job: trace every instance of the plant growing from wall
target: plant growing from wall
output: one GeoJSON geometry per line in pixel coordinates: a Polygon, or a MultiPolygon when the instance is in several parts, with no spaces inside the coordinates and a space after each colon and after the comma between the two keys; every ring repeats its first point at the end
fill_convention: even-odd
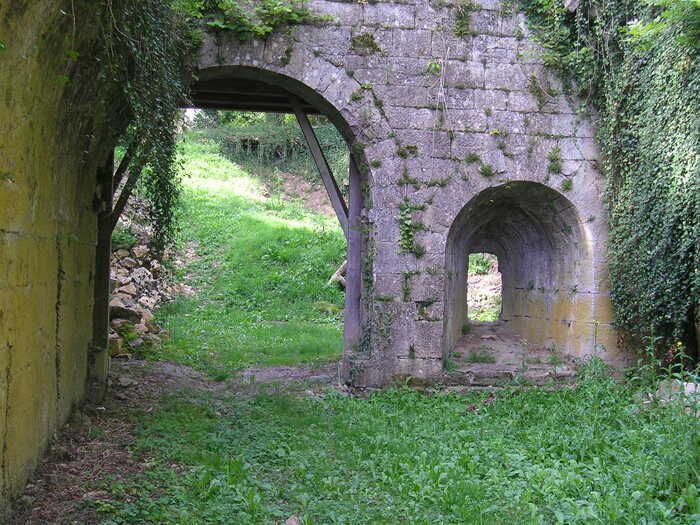
{"type": "Polygon", "coordinates": [[[472,0],[459,0],[456,5],[455,10],[455,20],[454,35],[460,37],[464,37],[473,34],[471,27],[471,17],[473,12],[479,10],[480,6],[472,0]]]}
{"type": "Polygon", "coordinates": [[[414,213],[425,210],[425,205],[420,205],[412,203],[405,199],[399,206],[399,214],[398,219],[400,236],[399,241],[399,245],[402,251],[406,253],[412,253],[418,258],[422,257],[425,253],[425,248],[416,241],[416,232],[425,230],[424,224],[414,218],[414,213]]]}
{"type": "Polygon", "coordinates": [[[678,339],[692,348],[696,340],[694,318],[698,314],[700,217],[699,213],[700,133],[697,123],[700,105],[700,3],[694,0],[651,0],[643,2],[624,0],[582,0],[575,13],[570,13],[557,0],[522,0],[521,4],[545,51],[544,61],[575,81],[579,93],[596,106],[600,115],[598,138],[603,154],[602,168],[607,177],[607,197],[611,229],[609,247],[611,289],[617,324],[622,328],[657,341],[657,350],[676,348],[678,339]]]}

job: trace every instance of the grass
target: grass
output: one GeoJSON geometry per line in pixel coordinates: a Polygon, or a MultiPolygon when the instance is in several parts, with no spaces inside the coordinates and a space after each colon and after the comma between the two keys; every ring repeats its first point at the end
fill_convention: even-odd
{"type": "Polygon", "coordinates": [[[140,478],[107,484],[112,500],[98,504],[108,523],[188,523],[278,524],[295,515],[305,524],[584,524],[697,523],[700,511],[697,482],[700,471],[700,420],[684,413],[679,405],[640,407],[633,390],[607,379],[585,376],[577,388],[551,392],[539,390],[501,391],[493,400],[484,393],[423,395],[406,389],[389,390],[363,399],[331,393],[318,397],[261,395],[252,399],[232,396],[214,399],[199,392],[170,398],[162,411],[139,416],[137,451],[149,455],[150,470],[140,478]]]}
{"type": "Polygon", "coordinates": [[[488,350],[481,350],[477,349],[469,352],[465,359],[469,363],[485,363],[489,364],[497,362],[495,358],[488,350]]]}
{"type": "Polygon", "coordinates": [[[194,242],[197,257],[179,272],[179,278],[197,290],[195,297],[181,297],[159,310],[158,321],[171,331],[172,338],[160,348],[150,350],[149,357],[187,364],[222,379],[241,367],[296,364],[338,358],[342,351],[342,293],[324,284],[344,259],[345,243],[342,232],[333,220],[307,211],[301,204],[265,196],[265,189],[259,180],[219,154],[216,142],[190,136],[182,144],[182,158],[186,179],[180,244],[194,242]]]}
{"type": "Polygon", "coordinates": [[[489,297],[487,302],[479,306],[473,306],[469,311],[469,319],[474,321],[483,322],[490,322],[499,321],[502,309],[502,298],[499,296],[489,297]]]}

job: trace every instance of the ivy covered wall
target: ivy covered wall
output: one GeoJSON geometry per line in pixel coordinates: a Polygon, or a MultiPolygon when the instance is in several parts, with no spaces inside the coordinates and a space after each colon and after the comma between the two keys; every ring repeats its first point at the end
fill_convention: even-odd
{"type": "Polygon", "coordinates": [[[536,33],[547,50],[544,59],[571,79],[570,88],[584,96],[599,113],[598,138],[604,155],[602,167],[607,178],[607,195],[611,227],[609,252],[612,294],[617,323],[631,333],[647,340],[667,359],[672,359],[679,349],[697,357],[698,296],[700,291],[699,249],[700,235],[700,65],[698,59],[700,48],[700,3],[695,0],[585,0],[567,3],[574,11],[567,10],[561,0],[523,0],[522,5],[536,33]]]}

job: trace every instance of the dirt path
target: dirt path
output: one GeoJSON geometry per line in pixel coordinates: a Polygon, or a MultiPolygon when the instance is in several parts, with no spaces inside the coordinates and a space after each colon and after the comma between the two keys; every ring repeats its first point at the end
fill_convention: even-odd
{"type": "Polygon", "coordinates": [[[300,176],[290,173],[280,174],[279,185],[276,189],[280,192],[282,197],[286,200],[301,199],[305,207],[318,213],[331,217],[335,217],[335,213],[333,209],[325,189],[321,183],[313,183],[300,176]]]}
{"type": "Polygon", "coordinates": [[[103,404],[99,406],[88,406],[75,414],[54,442],[15,506],[16,510],[8,525],[45,524],[99,523],[104,517],[97,512],[97,508],[109,499],[109,495],[102,487],[103,483],[124,481],[145,471],[150,458],[132,450],[136,440],[135,426],[131,421],[131,414],[158,411],[160,400],[166,395],[189,390],[207,391],[222,395],[233,392],[243,395],[254,395],[264,389],[273,389],[303,395],[314,394],[332,384],[337,377],[337,362],[316,366],[257,368],[245,370],[238,376],[225,382],[213,382],[204,374],[185,366],[170,363],[135,360],[129,361],[114,360],[110,377],[111,388],[103,404]]]}

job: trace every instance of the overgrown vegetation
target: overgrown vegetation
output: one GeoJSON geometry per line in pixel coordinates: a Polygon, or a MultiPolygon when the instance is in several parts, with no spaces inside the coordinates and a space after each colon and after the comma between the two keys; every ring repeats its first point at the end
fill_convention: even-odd
{"type": "Polygon", "coordinates": [[[343,396],[333,392],[311,397],[274,394],[248,398],[238,395],[189,393],[168,399],[162,411],[139,415],[137,451],[148,456],[150,469],[138,478],[104,483],[110,499],[94,503],[109,523],[218,523],[222,520],[243,524],[280,523],[295,515],[300,523],[375,524],[422,523],[568,523],[696,523],[700,510],[697,480],[700,473],[700,419],[685,413],[681,404],[641,406],[635,390],[600,376],[600,366],[595,362],[585,370],[578,388],[551,392],[540,390],[502,391],[495,396],[484,393],[424,395],[407,389],[393,389],[364,398],[343,396]]]}
{"type": "Polygon", "coordinates": [[[194,296],[183,296],[160,310],[159,321],[172,332],[172,338],[161,347],[149,350],[149,357],[187,364],[222,379],[244,366],[293,364],[338,358],[342,350],[342,293],[335,287],[328,287],[324,284],[343,260],[345,244],[343,235],[335,219],[309,212],[300,203],[288,202],[274,196],[265,197],[266,190],[261,181],[219,154],[219,144],[201,132],[186,135],[181,145],[183,168],[186,175],[182,230],[178,240],[182,247],[190,246],[195,254],[176,274],[196,290],[194,296]]]}
{"type": "MultiPolygon", "coordinates": [[[[221,152],[225,157],[248,170],[264,177],[269,181],[278,181],[283,173],[293,173],[316,183],[319,179],[318,171],[309,152],[301,130],[295,118],[290,115],[267,115],[260,113],[239,113],[215,111],[200,111],[195,118],[195,125],[200,135],[219,144],[221,152]]],[[[311,116],[311,121],[326,158],[342,192],[348,183],[349,167],[349,154],[347,144],[334,125],[323,116],[311,116]]]]}
{"type": "Polygon", "coordinates": [[[231,32],[242,42],[256,38],[265,38],[273,32],[283,27],[316,21],[316,17],[307,9],[305,1],[273,0],[240,1],[222,0],[174,0],[175,9],[191,18],[204,20],[207,26],[216,30],[231,32]]]}
{"type": "Polygon", "coordinates": [[[603,168],[608,180],[607,191],[611,229],[609,253],[613,299],[618,326],[658,342],[658,350],[673,360],[677,341],[694,346],[694,318],[698,313],[700,282],[698,243],[700,236],[700,216],[699,212],[700,134],[696,119],[700,111],[700,71],[698,59],[700,48],[700,4],[695,0],[650,0],[643,2],[624,0],[583,0],[574,14],[568,12],[558,0],[522,0],[522,4],[545,49],[544,61],[575,80],[580,94],[598,108],[600,115],[598,138],[603,150],[603,168]]]}
{"type": "Polygon", "coordinates": [[[190,21],[173,10],[169,0],[115,0],[114,5],[109,1],[109,15],[105,17],[102,81],[119,86],[125,112],[117,121],[127,124],[126,130],[118,139],[127,149],[129,172],[126,188],[129,193],[138,180],[141,192],[148,202],[151,221],[154,227],[152,241],[155,248],[160,251],[174,239],[177,205],[180,193],[180,180],[176,162],[175,135],[179,107],[186,94],[182,80],[185,56],[192,44],[190,21]]]}

